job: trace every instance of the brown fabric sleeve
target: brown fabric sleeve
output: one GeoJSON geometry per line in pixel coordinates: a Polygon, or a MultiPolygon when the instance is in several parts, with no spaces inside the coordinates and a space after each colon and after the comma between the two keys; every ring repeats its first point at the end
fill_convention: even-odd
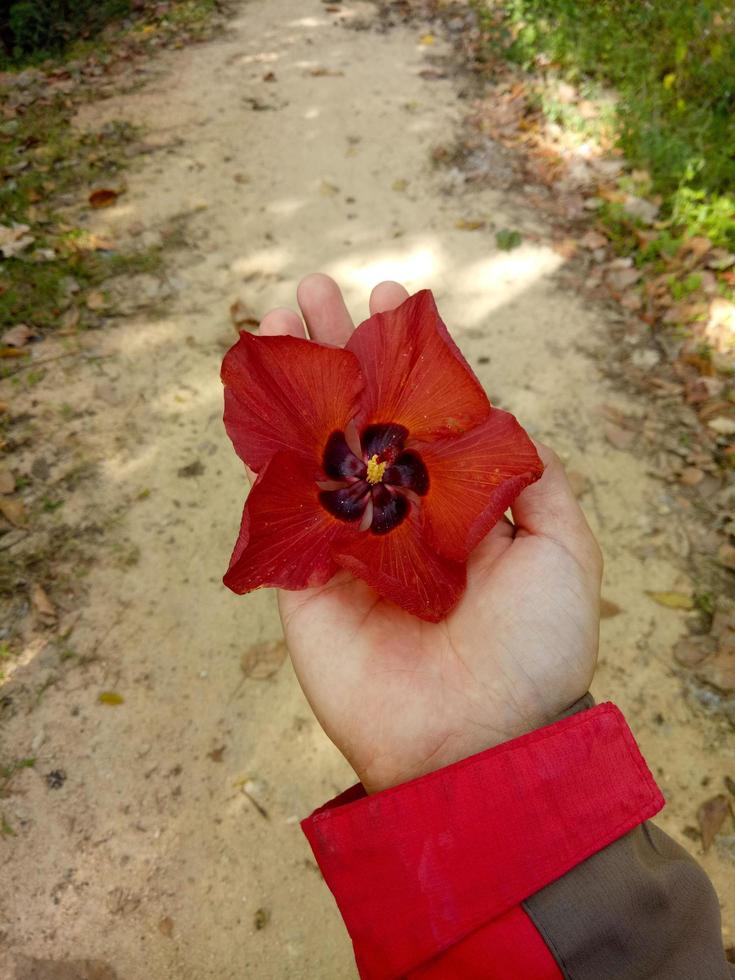
{"type": "MultiPolygon", "coordinates": [[[[727,962],[722,942],[719,903],[709,878],[685,850],[651,823],[644,823],[522,903],[554,956],[565,978],[572,980],[734,980],[735,967],[727,962]]],[[[588,694],[559,717],[591,707],[594,702],[588,694]]]]}

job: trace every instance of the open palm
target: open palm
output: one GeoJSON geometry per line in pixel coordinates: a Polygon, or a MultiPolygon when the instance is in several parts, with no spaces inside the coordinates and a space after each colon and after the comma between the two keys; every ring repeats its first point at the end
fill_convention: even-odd
{"type": "MultiPolygon", "coordinates": [[[[549,449],[538,447],[546,468],[541,480],[524,490],[512,508],[513,522],[502,520],[469,557],[467,591],[449,616],[437,625],[420,620],[378,597],[367,585],[342,572],[324,586],[299,592],[279,592],[279,604],[287,641],[300,683],[325,731],[349,761],[368,790],[376,791],[438,768],[540,726],[587,691],[597,655],[601,561],[599,549],[570,488],[560,462],[549,449]]],[[[326,276],[310,275],[299,285],[298,300],[311,337],[324,343],[345,344],[353,327],[337,285],[326,276]]],[[[293,311],[276,308],[261,321],[261,334],[304,336],[304,323],[293,311]]],[[[408,296],[397,283],[382,283],[372,292],[370,314],[394,308],[408,296]]]]}

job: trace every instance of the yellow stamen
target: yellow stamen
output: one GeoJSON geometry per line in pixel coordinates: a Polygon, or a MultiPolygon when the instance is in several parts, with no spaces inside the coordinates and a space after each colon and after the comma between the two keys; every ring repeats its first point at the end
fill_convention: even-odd
{"type": "Polygon", "coordinates": [[[367,462],[367,481],[371,484],[379,484],[382,480],[387,466],[387,462],[378,462],[378,455],[374,454],[367,462]]]}

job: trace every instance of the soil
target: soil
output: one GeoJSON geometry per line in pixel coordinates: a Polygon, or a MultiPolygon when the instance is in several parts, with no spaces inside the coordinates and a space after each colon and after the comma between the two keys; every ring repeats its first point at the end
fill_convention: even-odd
{"type": "MultiPolygon", "coordinates": [[[[275,305],[293,305],[296,283],[307,271],[322,270],[339,280],[356,320],[365,318],[370,287],[385,277],[433,289],[444,318],[496,404],[514,412],[533,435],[554,446],[576,473],[581,500],[607,556],[604,595],[621,610],[603,621],[600,664],[592,692],[623,709],[669,802],[657,822],[700,860],[719,889],[726,943],[735,939],[735,835],[729,822],[705,855],[697,838],[697,810],[735,770],[732,727],[686,696],[671,649],[686,632],[688,612],[656,604],[646,592],[693,593],[681,532],[692,508],[610,424],[611,418],[649,420],[658,408],[619,385],[605,368],[616,356],[615,314],[571,285],[550,229],[510,177],[500,190],[465,182],[457,171],[432,165],[431,150],[450,141],[462,118],[461,81],[433,66],[449,44],[420,23],[383,27],[372,3],[254,0],[238,4],[223,37],[159,57],[156,76],[140,89],[84,108],[76,124],[93,129],[119,118],[144,126],[151,151],[136,165],[117,204],[86,216],[91,232],[119,242],[170,239],[166,277],[142,277],[115,285],[126,314],[88,335],[79,354],[51,363],[42,387],[13,390],[12,411],[29,417],[37,440],[21,459],[28,472],[42,458],[51,482],[84,463],[87,475],[68,488],[62,545],[73,567],[81,538],[80,589],[52,595],[56,615],[29,608],[28,647],[3,686],[2,759],[36,759],[15,774],[0,809],[11,832],[1,837],[0,976],[21,976],[23,958],[91,961],[76,974],[134,980],[234,980],[357,976],[347,936],[297,821],[353,780],[348,767],[318,727],[283,655],[273,594],[234,597],[221,585],[246,491],[244,473],[223,432],[219,362],[235,336],[228,309],[237,300],[256,318],[275,305]],[[503,252],[494,233],[518,229],[523,244],[503,252]],[[73,405],[72,418],[58,416],[63,404],[73,405]]],[[[47,354],[65,352],[64,337],[49,342],[47,354]]],[[[505,152],[497,164],[513,173],[505,152]]]]}

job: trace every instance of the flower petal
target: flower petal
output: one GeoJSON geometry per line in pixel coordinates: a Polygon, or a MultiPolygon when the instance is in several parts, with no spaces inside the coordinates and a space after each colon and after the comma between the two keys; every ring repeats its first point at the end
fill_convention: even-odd
{"type": "Polygon", "coordinates": [[[321,460],[323,447],[332,431],[343,429],[356,413],[357,399],[363,383],[356,357],[347,351],[288,336],[255,336],[242,332],[238,341],[224,357],[221,376],[225,386],[225,427],[239,456],[255,471],[259,471],[276,452],[286,450],[312,460],[321,460]]]}
{"type": "Polygon", "coordinates": [[[277,587],[295,590],[326,583],[337,570],[330,548],[346,526],[326,512],[318,500],[318,489],[314,481],[314,466],[286,453],[278,453],[263,470],[246,500],[240,532],[224,582],[234,592],[242,594],[261,587],[277,587]]]}
{"type": "Polygon", "coordinates": [[[421,497],[427,493],[429,486],[429,478],[427,469],[420,455],[412,450],[405,450],[397,456],[394,463],[385,469],[383,479],[386,484],[408,488],[421,497]]]}
{"type": "Polygon", "coordinates": [[[366,466],[362,458],[355,455],[349,446],[342,431],[333,431],[327,440],[323,452],[322,462],[325,473],[334,480],[343,480],[351,477],[364,478],[366,473],[366,466]]]}
{"type": "Polygon", "coordinates": [[[461,596],[466,584],[466,569],[464,563],[448,560],[437,554],[423,535],[420,522],[412,515],[387,534],[362,533],[337,540],[332,548],[338,564],[365,581],[381,596],[392,601],[413,615],[436,623],[445,617],[461,596]]]}
{"type": "Polygon", "coordinates": [[[429,474],[429,492],[421,501],[422,515],[426,523],[427,538],[441,554],[456,560],[464,560],[499,519],[521,491],[540,477],[543,471],[543,465],[529,437],[512,415],[494,408],[488,419],[481,425],[454,439],[446,439],[417,446],[429,474]]]}
{"type": "Polygon", "coordinates": [[[490,404],[480,384],[441,321],[431,291],[423,290],[412,296],[394,310],[376,314],[358,326],[345,348],[357,356],[366,383],[361,399],[364,423],[397,423],[406,427],[414,439],[461,433],[484,420],[489,414],[490,404]]]}

